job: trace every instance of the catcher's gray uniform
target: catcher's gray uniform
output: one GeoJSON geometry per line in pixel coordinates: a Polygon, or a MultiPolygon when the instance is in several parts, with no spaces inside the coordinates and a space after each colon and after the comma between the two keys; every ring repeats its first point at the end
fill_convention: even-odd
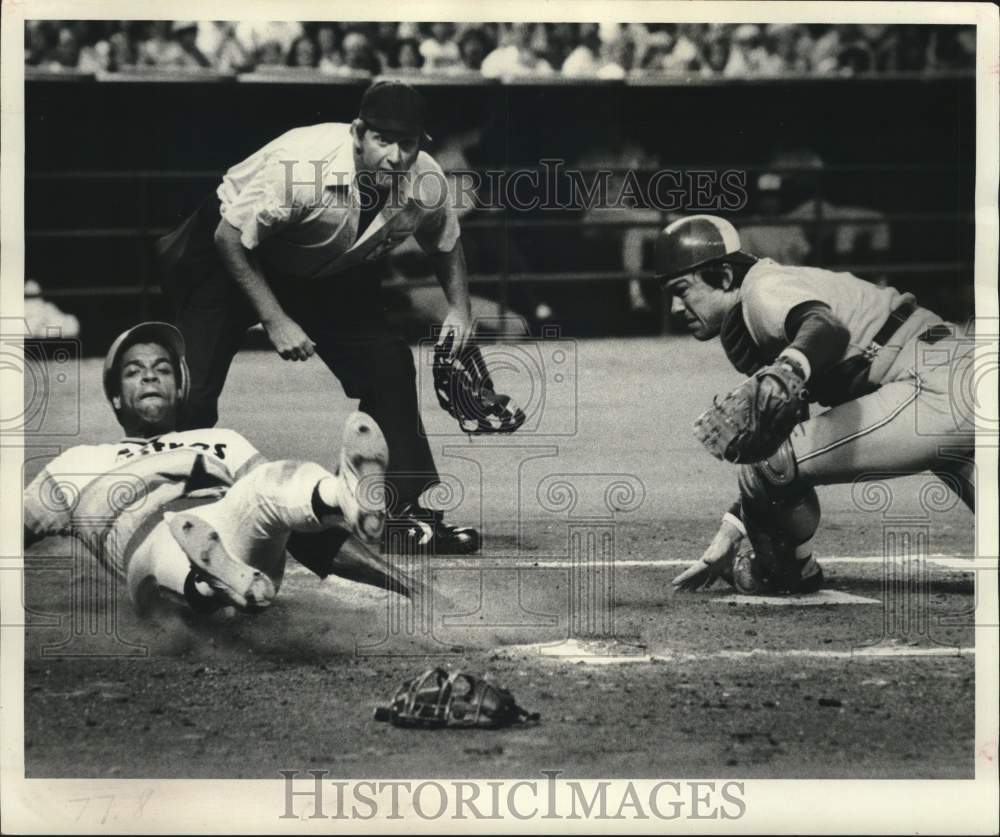
{"type": "MultiPolygon", "coordinates": [[[[729,359],[739,371],[756,377],[710,408],[696,423],[696,432],[712,453],[740,463],[740,499],[724,518],[723,528],[700,562],[674,579],[677,586],[696,587],[723,566],[737,540],[731,529],[741,528],[753,547],[747,579],[753,589],[815,589],[823,577],[812,556],[812,537],[820,521],[815,485],[887,478],[926,471],[937,473],[972,509],[974,505],[974,398],[961,394],[972,385],[975,344],[971,327],[958,327],[917,304],[913,296],[870,284],[852,275],[814,268],[785,266],[743,252],[736,228],[722,218],[702,215],[676,220],[661,233],[657,245],[657,272],[680,297],[689,326],[699,340],[719,336],[729,359]],[[809,401],[828,408],[796,422],[798,405],[792,402],[803,382],[809,401]]],[[[739,555],[733,576],[740,588],[739,555]]]]}
{"type": "Polygon", "coordinates": [[[784,326],[791,311],[801,303],[823,302],[851,334],[841,360],[806,384],[814,399],[835,406],[797,425],[790,438],[800,477],[813,485],[849,482],[871,475],[903,474],[929,470],[946,475],[948,484],[958,488],[971,509],[974,495],[972,451],[975,443],[972,404],[964,403],[955,386],[966,380],[975,347],[971,328],[948,324],[930,310],[916,305],[913,296],[888,287],[881,288],[849,274],[807,267],[788,267],[763,258],[747,272],[740,291],[740,310],[746,329],[764,358],[773,358],[789,345],[784,326]],[[894,311],[913,309],[899,324],[884,346],[874,345],[874,339],[894,311]],[[873,355],[868,375],[861,381],[854,377],[850,359],[873,355]]]}

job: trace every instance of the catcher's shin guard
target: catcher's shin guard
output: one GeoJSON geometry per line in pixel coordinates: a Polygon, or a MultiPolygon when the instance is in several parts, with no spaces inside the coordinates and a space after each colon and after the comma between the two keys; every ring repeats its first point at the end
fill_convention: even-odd
{"type": "Polygon", "coordinates": [[[814,488],[800,479],[791,444],[786,440],[774,455],[763,461],[742,466],[739,478],[742,518],[755,554],[754,564],[765,587],[775,585],[786,589],[797,586],[797,579],[813,574],[809,565],[811,558],[811,541],[820,521],[820,505],[814,488]]]}

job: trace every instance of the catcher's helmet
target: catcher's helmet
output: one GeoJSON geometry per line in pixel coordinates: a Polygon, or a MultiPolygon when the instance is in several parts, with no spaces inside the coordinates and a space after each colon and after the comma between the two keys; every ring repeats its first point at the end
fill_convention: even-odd
{"type": "Polygon", "coordinates": [[[741,242],[737,231],[729,221],[719,217],[707,215],[693,215],[673,222],[659,233],[655,247],[655,269],[657,278],[663,282],[689,273],[714,262],[726,259],[742,263],[753,263],[753,257],[741,251],[741,242]]]}
{"type": "Polygon", "coordinates": [[[103,369],[103,386],[106,399],[111,403],[114,396],[119,395],[118,362],[125,350],[137,343],[156,343],[165,346],[172,354],[176,364],[180,393],[178,400],[180,407],[186,403],[190,387],[190,374],[185,357],[186,350],[184,338],[175,327],[167,323],[151,321],[138,324],[119,335],[112,344],[105,357],[103,369]]]}

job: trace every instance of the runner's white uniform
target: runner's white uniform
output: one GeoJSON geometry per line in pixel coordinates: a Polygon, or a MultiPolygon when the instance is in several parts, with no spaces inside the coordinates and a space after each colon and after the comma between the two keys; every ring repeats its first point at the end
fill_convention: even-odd
{"type": "Polygon", "coordinates": [[[213,525],[230,555],[269,575],[277,592],[284,572],[287,539],[292,531],[319,531],[327,527],[316,518],[312,505],[313,490],[323,478],[336,478],[318,464],[292,461],[268,462],[242,435],[227,429],[209,428],[164,434],[150,439],[124,439],[120,443],[76,446],[55,457],[36,477],[24,492],[24,526],[33,536],[68,535],[80,540],[96,558],[110,565],[127,582],[130,596],[137,605],[140,585],[151,576],[158,586],[183,597],[191,564],[164,522],[164,512],[186,509],[213,525]]]}

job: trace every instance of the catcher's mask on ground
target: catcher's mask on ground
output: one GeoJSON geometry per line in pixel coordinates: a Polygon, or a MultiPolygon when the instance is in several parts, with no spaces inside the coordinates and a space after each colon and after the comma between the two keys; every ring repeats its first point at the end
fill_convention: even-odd
{"type": "Polygon", "coordinates": [[[170,324],[159,322],[145,322],[124,332],[114,341],[105,357],[103,371],[103,388],[119,422],[130,433],[139,431],[166,432],[175,429],[177,412],[186,403],[190,385],[190,376],[185,357],[185,343],[179,331],[170,324]],[[161,363],[166,361],[170,371],[161,363]]]}
{"type": "Polygon", "coordinates": [[[376,721],[389,722],[396,726],[433,728],[452,727],[495,728],[539,720],[539,713],[527,711],[518,706],[511,692],[480,677],[461,671],[449,672],[442,668],[433,668],[404,683],[397,691],[390,703],[376,708],[374,715],[376,721]]]}
{"type": "Polygon", "coordinates": [[[479,348],[473,343],[467,344],[457,357],[450,358],[455,336],[449,334],[442,344],[435,348],[433,367],[435,392],[441,407],[458,421],[462,430],[470,434],[513,433],[524,424],[527,415],[510,396],[497,392],[479,348]]]}

